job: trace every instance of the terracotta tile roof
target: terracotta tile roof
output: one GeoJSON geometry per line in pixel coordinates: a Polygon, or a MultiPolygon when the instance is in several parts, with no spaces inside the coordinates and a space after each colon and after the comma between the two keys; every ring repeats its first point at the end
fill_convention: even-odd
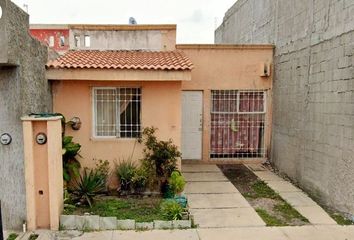
{"type": "Polygon", "coordinates": [[[82,69],[86,68],[105,69],[128,69],[151,70],[190,70],[193,68],[193,64],[186,55],[186,54],[181,51],[166,51],[162,52],[146,51],[142,51],[138,50],[134,51],[125,51],[121,50],[117,51],[81,50],[76,51],[70,51],[58,58],[47,63],[47,68],[67,68],[82,69]]]}

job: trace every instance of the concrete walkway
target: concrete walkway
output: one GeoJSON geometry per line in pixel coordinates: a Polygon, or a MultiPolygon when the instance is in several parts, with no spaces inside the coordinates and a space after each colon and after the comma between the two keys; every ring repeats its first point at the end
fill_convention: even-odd
{"type": "Polygon", "coordinates": [[[182,165],[182,170],[187,182],[185,190],[188,200],[190,211],[194,218],[195,223],[200,228],[214,228],[237,227],[256,227],[265,226],[264,222],[250,205],[247,201],[233,185],[223,174],[219,168],[215,165],[182,165]]]}
{"type": "MultiPolygon", "coordinates": [[[[213,240],[222,240],[354,240],[354,226],[340,226],[318,225],[316,226],[286,227],[251,227],[229,228],[207,228],[184,230],[171,230],[135,231],[109,231],[82,233],[75,237],[65,237],[63,233],[51,232],[38,232],[40,236],[37,240],[65,240],[69,239],[78,240],[138,240],[142,239],[147,240],[213,240]]],[[[29,239],[27,238],[19,238],[22,239],[29,239]]]]}
{"type": "Polygon", "coordinates": [[[315,202],[309,197],[300,189],[296,187],[292,184],[265,168],[261,165],[256,165],[248,164],[247,167],[257,175],[260,179],[264,181],[274,190],[285,200],[292,206],[301,214],[309,220],[311,224],[316,225],[336,225],[337,223],[315,202]]]}

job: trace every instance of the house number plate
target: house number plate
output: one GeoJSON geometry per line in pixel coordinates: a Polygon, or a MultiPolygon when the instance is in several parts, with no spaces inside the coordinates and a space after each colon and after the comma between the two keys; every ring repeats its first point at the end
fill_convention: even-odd
{"type": "Polygon", "coordinates": [[[0,141],[2,145],[9,145],[11,143],[12,139],[11,135],[7,133],[5,133],[0,136],[0,141]]]}
{"type": "Polygon", "coordinates": [[[47,137],[45,133],[38,133],[36,137],[36,142],[40,145],[42,145],[46,143],[47,141],[47,137]]]}

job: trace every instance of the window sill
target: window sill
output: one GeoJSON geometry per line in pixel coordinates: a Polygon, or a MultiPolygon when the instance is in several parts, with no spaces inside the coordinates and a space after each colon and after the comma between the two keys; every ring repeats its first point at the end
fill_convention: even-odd
{"type": "Polygon", "coordinates": [[[133,142],[137,141],[137,138],[124,138],[108,137],[91,137],[90,140],[94,142],[133,142]]]}

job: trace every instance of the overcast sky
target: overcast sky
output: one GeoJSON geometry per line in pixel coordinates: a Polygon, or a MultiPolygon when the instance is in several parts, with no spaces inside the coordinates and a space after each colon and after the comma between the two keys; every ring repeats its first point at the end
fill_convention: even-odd
{"type": "Polygon", "coordinates": [[[177,43],[214,43],[214,29],[221,24],[225,12],[233,5],[236,0],[54,0],[11,0],[24,9],[24,4],[28,5],[28,11],[30,15],[30,23],[77,23],[100,24],[127,24],[130,17],[134,17],[139,24],[177,24],[177,43]]]}

